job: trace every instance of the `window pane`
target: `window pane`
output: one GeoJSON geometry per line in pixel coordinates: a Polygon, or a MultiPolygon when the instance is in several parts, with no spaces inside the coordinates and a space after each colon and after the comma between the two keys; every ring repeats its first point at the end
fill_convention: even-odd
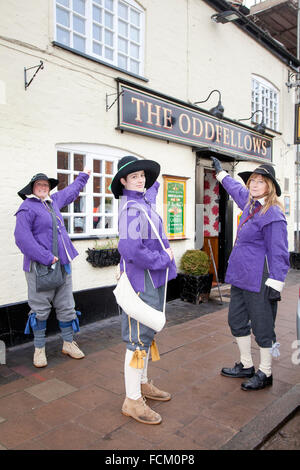
{"type": "Polygon", "coordinates": [[[63,189],[68,186],[69,182],[69,175],[60,173],[59,172],[57,178],[58,176],[59,183],[57,187],[58,191],[59,190],[63,189]]]}
{"type": "Polygon", "coordinates": [[[128,7],[123,4],[120,2],[119,1],[118,12],[119,16],[122,18],[127,20],[128,18],[128,7]]]}
{"type": "Polygon", "coordinates": [[[58,23],[67,27],[70,27],[70,16],[69,12],[58,7],[56,9],[56,17],[57,23],[58,23]]]}
{"type": "Polygon", "coordinates": [[[141,25],[140,24],[140,14],[134,10],[131,9],[130,12],[130,19],[131,23],[137,26],[141,25]]]}
{"type": "Polygon", "coordinates": [[[105,200],[105,213],[112,213],[113,211],[113,198],[110,198],[106,197],[105,200]]]}
{"type": "Polygon", "coordinates": [[[77,32],[84,34],[85,34],[85,20],[82,19],[75,15],[73,17],[73,29],[77,32]]]}
{"type": "Polygon", "coordinates": [[[85,52],[85,39],[74,34],[73,37],[73,47],[77,50],[83,52],[85,52]]]}
{"type": "Polygon", "coordinates": [[[79,196],[74,202],[74,212],[77,213],[85,212],[85,197],[79,196]]]}
{"type": "Polygon", "coordinates": [[[105,217],[105,228],[108,229],[112,228],[113,226],[113,221],[112,217],[105,217]]]}
{"type": "Polygon", "coordinates": [[[73,227],[74,229],[74,233],[84,233],[85,231],[85,217],[74,217],[74,223],[73,227]]]}
{"type": "Polygon", "coordinates": [[[94,216],[93,219],[93,227],[94,229],[98,229],[102,228],[101,223],[102,217],[100,216],[94,216]]]}
{"type": "Polygon", "coordinates": [[[98,55],[101,56],[102,56],[102,46],[100,44],[93,42],[93,52],[98,55]]]}
{"type": "Polygon", "coordinates": [[[113,174],[113,162],[106,161],[105,164],[105,173],[108,174],[113,174]]]}
{"type": "Polygon", "coordinates": [[[102,164],[101,160],[93,160],[93,172],[97,173],[101,173],[101,164],[102,164]]]}
{"type": "Polygon", "coordinates": [[[102,0],[93,0],[94,2],[95,3],[99,3],[97,4],[102,5],[102,0]]]}
{"type": "Polygon", "coordinates": [[[111,193],[110,189],[109,188],[110,185],[112,181],[112,178],[105,178],[105,193],[111,193]]]}
{"type": "Polygon", "coordinates": [[[96,213],[102,212],[101,207],[101,202],[102,198],[98,197],[94,197],[93,200],[94,201],[93,204],[94,204],[93,208],[93,212],[96,213]]]}
{"type": "Polygon", "coordinates": [[[113,46],[113,33],[109,32],[111,31],[105,30],[105,44],[111,46],[113,46]]]}
{"type": "Polygon", "coordinates": [[[85,156],[80,154],[74,154],[74,170],[77,171],[83,171],[84,167],[84,164],[85,156]]]}
{"type": "Polygon", "coordinates": [[[139,47],[134,44],[131,43],[130,48],[130,55],[135,58],[139,58],[139,47]]]}
{"type": "Polygon", "coordinates": [[[133,41],[138,42],[140,41],[140,34],[139,30],[131,26],[130,31],[130,37],[133,41]]]}
{"type": "Polygon", "coordinates": [[[105,12],[105,26],[106,26],[111,29],[113,29],[113,15],[109,13],[105,12]]]}
{"type": "Polygon", "coordinates": [[[69,169],[69,153],[65,152],[58,151],[57,154],[57,168],[66,170],[69,169]]]}
{"type": "Polygon", "coordinates": [[[94,6],[93,7],[93,19],[98,22],[101,23],[102,21],[102,12],[98,7],[94,6]]]}
{"type": "Polygon", "coordinates": [[[60,208],[60,212],[66,213],[70,212],[70,206],[66,206],[61,209],[60,208]]]}
{"type": "Polygon", "coordinates": [[[102,28],[98,26],[95,24],[93,24],[93,38],[99,41],[103,40],[102,39],[102,28]]]}
{"type": "Polygon", "coordinates": [[[57,4],[58,3],[67,7],[69,7],[69,0],[57,0],[57,4]]]}
{"type": "Polygon", "coordinates": [[[113,50],[110,49],[105,47],[105,58],[112,60],[113,60],[113,50]]]}
{"type": "Polygon", "coordinates": [[[118,50],[121,52],[128,53],[128,41],[119,37],[118,40],[118,50]]]}
{"type": "Polygon", "coordinates": [[[127,69],[127,59],[126,57],[119,54],[118,57],[118,65],[120,68],[127,69]]]}
{"type": "Polygon", "coordinates": [[[131,59],[130,62],[130,71],[136,74],[139,74],[139,62],[137,62],[131,59]]]}
{"type": "Polygon", "coordinates": [[[118,22],[118,31],[120,35],[127,37],[128,35],[128,27],[127,23],[124,22],[120,20],[118,22]]]}
{"type": "Polygon", "coordinates": [[[105,8],[110,9],[108,10],[113,11],[113,0],[105,0],[105,8]]]}
{"type": "Polygon", "coordinates": [[[67,31],[61,28],[57,27],[57,41],[61,43],[62,44],[69,46],[70,44],[70,33],[67,31]]]}
{"type": "Polygon", "coordinates": [[[93,180],[93,192],[96,193],[100,193],[101,191],[101,177],[94,177],[93,180]]]}
{"type": "Polygon", "coordinates": [[[85,0],[73,0],[73,10],[82,15],[85,15],[85,0]]]}

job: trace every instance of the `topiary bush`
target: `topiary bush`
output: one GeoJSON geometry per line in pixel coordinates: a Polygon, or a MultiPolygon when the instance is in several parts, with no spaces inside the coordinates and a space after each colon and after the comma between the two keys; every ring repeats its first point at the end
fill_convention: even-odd
{"type": "Polygon", "coordinates": [[[180,267],[181,271],[185,274],[194,275],[196,276],[208,274],[210,267],[211,261],[209,257],[206,252],[200,250],[192,249],[186,251],[183,255],[180,262],[180,267]]]}

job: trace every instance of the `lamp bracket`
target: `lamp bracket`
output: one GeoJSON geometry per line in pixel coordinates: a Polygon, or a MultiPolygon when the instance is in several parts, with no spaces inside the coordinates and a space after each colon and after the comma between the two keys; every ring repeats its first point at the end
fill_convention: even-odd
{"type": "Polygon", "coordinates": [[[107,111],[112,108],[112,107],[115,103],[115,102],[119,100],[120,96],[124,93],[123,89],[122,91],[117,93],[109,94],[106,93],[106,111],[107,111]],[[108,99],[110,96],[114,96],[117,95],[116,99],[112,102],[110,106],[109,105],[108,103],[108,99]]]}
{"type": "Polygon", "coordinates": [[[39,65],[31,67],[28,68],[24,67],[24,80],[25,92],[26,90],[32,82],[35,77],[39,71],[39,70],[44,68],[43,61],[41,60],[39,65]],[[37,69],[28,83],[27,81],[27,71],[33,69],[37,69]]]}
{"type": "Polygon", "coordinates": [[[286,85],[288,88],[288,93],[291,88],[299,88],[300,86],[300,72],[292,72],[288,71],[288,82],[287,80],[286,85]]]}

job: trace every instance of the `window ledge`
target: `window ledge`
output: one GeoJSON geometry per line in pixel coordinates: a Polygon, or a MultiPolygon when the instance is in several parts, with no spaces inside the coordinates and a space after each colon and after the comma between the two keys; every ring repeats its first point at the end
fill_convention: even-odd
{"type": "Polygon", "coordinates": [[[119,235],[117,234],[112,234],[108,235],[92,235],[74,236],[69,235],[70,238],[72,242],[75,241],[98,240],[103,240],[108,239],[106,240],[113,239],[117,239],[115,238],[119,235]]]}
{"type": "Polygon", "coordinates": [[[126,70],[116,66],[109,63],[96,58],[92,56],[88,55],[70,47],[55,41],[52,41],[52,45],[63,49],[80,56],[87,59],[105,66],[121,72],[148,83],[149,80],[144,77],[137,75],[126,70]]]}

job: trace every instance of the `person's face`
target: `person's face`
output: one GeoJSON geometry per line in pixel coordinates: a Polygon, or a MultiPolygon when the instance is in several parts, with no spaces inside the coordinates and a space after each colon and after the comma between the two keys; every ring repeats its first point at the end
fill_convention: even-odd
{"type": "Polygon", "coordinates": [[[49,183],[47,180],[39,180],[35,182],[34,181],[33,190],[33,194],[41,199],[45,199],[49,193],[50,188],[49,183]]]}
{"type": "Polygon", "coordinates": [[[125,178],[121,178],[121,182],[127,190],[132,190],[142,192],[144,191],[146,180],[145,173],[142,169],[142,171],[138,171],[127,175],[126,180],[125,178]]]}
{"type": "Polygon", "coordinates": [[[250,193],[253,198],[260,198],[264,196],[268,193],[268,186],[263,176],[262,176],[258,174],[256,175],[252,175],[249,182],[249,187],[250,193]]]}

